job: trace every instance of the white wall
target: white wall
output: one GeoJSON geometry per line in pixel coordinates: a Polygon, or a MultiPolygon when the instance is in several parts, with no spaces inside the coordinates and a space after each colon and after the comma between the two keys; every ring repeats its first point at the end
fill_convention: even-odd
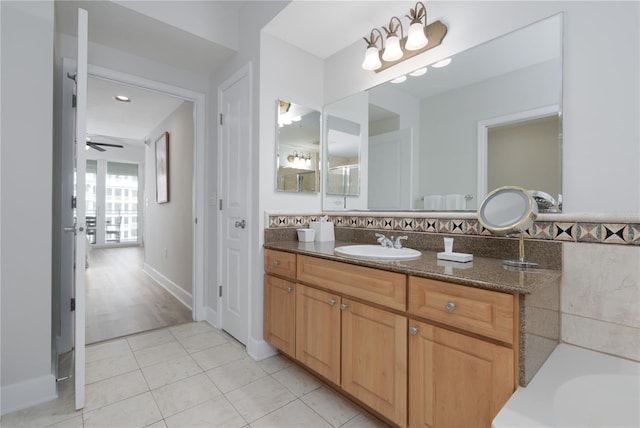
{"type": "MultiPolygon", "coordinates": [[[[249,3],[240,12],[240,18],[245,31],[241,31],[238,52],[226,63],[210,77],[211,99],[209,120],[211,149],[208,153],[207,162],[209,166],[217,165],[217,148],[218,129],[216,125],[218,116],[217,107],[217,89],[227,79],[247,64],[251,64],[252,72],[252,109],[251,128],[252,152],[246,155],[250,158],[251,184],[251,203],[248,222],[250,256],[246,263],[250,268],[249,297],[249,331],[247,349],[250,354],[258,358],[263,358],[274,351],[262,340],[262,316],[263,312],[262,283],[262,251],[264,219],[264,212],[260,205],[261,173],[263,161],[260,157],[265,143],[269,146],[265,150],[275,152],[274,140],[275,132],[271,133],[271,139],[267,141],[262,140],[260,120],[264,105],[273,107],[273,99],[264,100],[260,90],[261,86],[260,73],[262,58],[260,54],[260,29],[279,12],[288,3],[279,1],[263,1],[249,3]]],[[[207,319],[215,323],[218,316],[218,303],[217,290],[219,275],[217,244],[217,227],[218,221],[217,198],[217,168],[210,166],[207,170],[207,192],[210,208],[208,212],[206,229],[208,244],[206,273],[207,283],[206,301],[208,314],[207,319]]],[[[281,68],[285,68],[286,63],[280,63],[281,68]]],[[[295,70],[288,69],[292,76],[295,70]]],[[[268,182],[274,183],[273,176],[268,182]]],[[[286,95],[279,93],[275,97],[286,95]]],[[[273,112],[268,117],[274,117],[273,112]]]]}
{"type": "Polygon", "coordinates": [[[260,114],[259,136],[260,140],[260,178],[259,203],[263,211],[281,211],[291,213],[305,213],[316,212],[320,199],[320,193],[297,193],[279,192],[275,190],[276,162],[276,100],[281,99],[322,112],[322,85],[317,83],[322,82],[322,60],[283,41],[263,33],[260,39],[260,114]]]}
{"type": "MultiPolygon", "coordinates": [[[[365,45],[362,39],[328,59],[325,64],[325,102],[327,103],[368,88],[478,44],[559,12],[564,12],[563,146],[563,174],[564,212],[569,214],[594,212],[617,214],[640,213],[640,170],[637,165],[640,154],[640,131],[637,122],[640,112],[638,97],[640,92],[639,65],[640,39],[638,2],[589,1],[559,2],[524,1],[520,2],[428,2],[429,21],[440,20],[448,26],[448,32],[441,46],[426,52],[380,73],[366,72],[360,68],[365,45]],[[621,183],[625,183],[625,192],[615,191],[621,183]],[[607,31],[593,31],[597,27],[607,31]]],[[[403,11],[389,11],[390,15],[403,11]]]]}
{"type": "Polygon", "coordinates": [[[53,67],[53,2],[21,2],[1,1],[1,60],[3,65],[1,79],[2,94],[1,117],[1,183],[2,207],[0,229],[1,237],[1,355],[1,410],[3,414],[27,404],[34,404],[56,397],[55,380],[51,369],[52,319],[51,297],[52,289],[52,203],[53,67]]]}
{"type": "Polygon", "coordinates": [[[194,138],[193,103],[185,101],[166,119],[146,136],[150,144],[145,151],[145,203],[145,228],[144,232],[145,254],[145,269],[160,275],[172,284],[168,287],[177,286],[190,297],[192,293],[192,273],[193,251],[192,221],[194,217],[193,208],[193,189],[194,171],[193,158],[194,138]],[[156,202],[155,141],[165,132],[169,132],[169,202],[161,204],[156,202]]]}

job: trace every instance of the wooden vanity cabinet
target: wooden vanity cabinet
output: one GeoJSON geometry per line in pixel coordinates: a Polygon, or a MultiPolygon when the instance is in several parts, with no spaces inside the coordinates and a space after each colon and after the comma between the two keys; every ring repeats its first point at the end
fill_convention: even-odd
{"type": "Polygon", "coordinates": [[[492,420],[514,391],[513,349],[430,325],[426,323],[409,320],[409,427],[490,427],[492,420]]]}
{"type": "Polygon", "coordinates": [[[308,256],[265,249],[265,303],[264,336],[266,340],[400,427],[489,427],[494,417],[514,391],[517,369],[518,295],[476,288],[308,256]]]}
{"type": "Polygon", "coordinates": [[[358,302],[342,298],[342,388],[350,394],[400,426],[405,426],[407,417],[407,318],[393,313],[358,302]]]}
{"type": "Polygon", "coordinates": [[[341,324],[341,297],[335,293],[331,293],[298,284],[296,300],[296,344],[295,357],[302,363],[335,384],[340,386],[341,324]]]}
{"type": "Polygon", "coordinates": [[[271,250],[265,250],[264,263],[266,273],[264,277],[264,302],[263,335],[264,339],[288,355],[295,357],[295,334],[296,330],[295,323],[295,313],[296,291],[295,277],[296,255],[294,254],[271,250]]]}
{"type": "Polygon", "coordinates": [[[517,334],[517,295],[459,285],[426,278],[409,277],[409,293],[408,311],[410,316],[422,318],[475,335],[488,338],[474,337],[412,319],[409,324],[409,427],[490,427],[493,419],[515,390],[515,353],[512,345],[517,334]]]}
{"type": "Polygon", "coordinates": [[[295,356],[295,306],[296,284],[292,282],[267,274],[264,277],[264,306],[263,333],[264,339],[285,353],[293,357],[295,356]]]}

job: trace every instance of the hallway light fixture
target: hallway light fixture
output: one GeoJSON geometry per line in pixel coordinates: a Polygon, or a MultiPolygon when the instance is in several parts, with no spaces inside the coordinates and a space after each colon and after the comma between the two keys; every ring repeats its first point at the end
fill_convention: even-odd
{"type": "Polygon", "coordinates": [[[406,17],[410,19],[409,28],[406,38],[401,20],[395,16],[391,18],[388,27],[382,27],[386,34],[386,42],[380,31],[376,28],[372,29],[369,38],[363,37],[367,44],[364,60],[362,66],[363,70],[380,72],[400,62],[440,45],[447,32],[447,27],[439,21],[427,25],[427,14],[426,7],[419,0],[406,17]],[[377,46],[380,41],[380,47],[377,46]]]}

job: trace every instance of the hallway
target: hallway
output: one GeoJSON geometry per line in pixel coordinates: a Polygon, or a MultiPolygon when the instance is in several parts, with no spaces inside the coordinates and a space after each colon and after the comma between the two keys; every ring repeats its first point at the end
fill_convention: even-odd
{"type": "Polygon", "coordinates": [[[89,265],[86,271],[86,343],[89,344],[159,328],[190,322],[192,318],[191,310],[186,307],[145,273],[142,269],[144,261],[144,247],[125,247],[121,248],[91,249],[89,253],[89,265]]]}

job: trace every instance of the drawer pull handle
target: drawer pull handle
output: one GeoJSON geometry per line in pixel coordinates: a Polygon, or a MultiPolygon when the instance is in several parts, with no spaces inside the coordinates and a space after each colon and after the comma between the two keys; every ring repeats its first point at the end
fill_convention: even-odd
{"type": "Polygon", "coordinates": [[[293,288],[289,286],[288,288],[287,286],[287,292],[290,293],[293,291],[293,288]]]}
{"type": "Polygon", "coordinates": [[[343,310],[343,311],[347,309],[348,307],[348,305],[344,303],[343,302],[340,306],[341,310],[343,310]]]}
{"type": "Polygon", "coordinates": [[[334,299],[330,299],[332,300],[329,300],[328,304],[331,306],[334,306],[336,304],[336,300],[334,299]]]}
{"type": "Polygon", "coordinates": [[[272,264],[275,266],[279,266],[280,265],[280,261],[278,260],[274,260],[272,264]]]}
{"type": "Polygon", "coordinates": [[[417,335],[418,331],[418,327],[410,327],[409,330],[409,334],[413,336],[417,335]]]}
{"type": "Polygon", "coordinates": [[[447,312],[453,312],[455,310],[456,306],[454,302],[448,302],[445,304],[445,308],[447,312]]]}

